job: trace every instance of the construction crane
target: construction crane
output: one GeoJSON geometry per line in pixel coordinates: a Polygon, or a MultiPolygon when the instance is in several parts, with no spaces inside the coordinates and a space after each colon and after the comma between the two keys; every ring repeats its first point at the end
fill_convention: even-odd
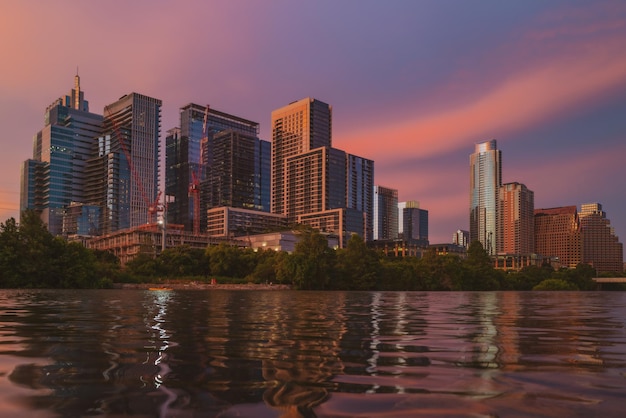
{"type": "Polygon", "coordinates": [[[199,145],[199,161],[196,167],[191,172],[191,180],[188,191],[189,195],[193,201],[193,234],[197,236],[200,234],[200,182],[203,152],[203,146],[208,140],[208,125],[209,105],[207,105],[205,109],[203,124],[203,137],[199,145]]]}
{"type": "Polygon", "coordinates": [[[159,191],[155,200],[155,201],[148,206],[149,219],[149,223],[153,224],[157,222],[157,213],[161,211],[163,211],[164,207],[159,204],[160,203],[159,201],[162,193],[159,189],[159,191]]]}

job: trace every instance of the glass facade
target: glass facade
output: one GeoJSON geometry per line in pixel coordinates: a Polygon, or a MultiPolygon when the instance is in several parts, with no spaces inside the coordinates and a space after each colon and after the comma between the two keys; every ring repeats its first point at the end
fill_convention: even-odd
{"type": "Polygon", "coordinates": [[[88,199],[85,170],[92,155],[94,144],[102,126],[102,116],[90,113],[88,103],[84,98],[84,93],[80,89],[80,79],[76,75],[74,87],[69,94],[54,101],[46,110],[44,117],[44,128],[33,137],[33,158],[23,163],[20,211],[32,209],[40,213],[43,222],[47,224],[50,232],[55,235],[63,235],[63,218],[66,208],[74,202],[84,202],[88,199]]]}
{"type": "Polygon", "coordinates": [[[373,239],[374,205],[373,193],[374,191],[374,161],[361,157],[355,155],[347,154],[346,187],[346,208],[355,209],[365,213],[366,232],[364,237],[361,237],[366,241],[370,241],[373,239]]]}
{"type": "Polygon", "coordinates": [[[481,242],[485,250],[491,255],[495,255],[498,249],[499,223],[498,215],[499,211],[499,191],[502,183],[501,176],[501,151],[497,150],[496,139],[476,144],[474,153],[470,155],[470,243],[477,240],[481,242]]]}
{"type": "Polygon", "coordinates": [[[180,127],[169,130],[166,140],[166,193],[171,202],[168,206],[168,222],[184,225],[185,229],[191,231],[193,227],[193,221],[195,217],[193,197],[189,194],[189,188],[195,178],[200,188],[200,230],[204,231],[206,227],[206,210],[212,207],[211,183],[207,180],[212,166],[216,160],[215,155],[215,136],[224,131],[231,131],[258,140],[259,124],[212,108],[191,103],[180,109],[180,127]]]}
{"type": "Polygon", "coordinates": [[[428,211],[424,209],[419,208],[419,202],[415,201],[409,201],[407,202],[402,202],[398,204],[398,215],[399,237],[409,243],[415,243],[424,246],[429,246],[428,231],[428,211]]]}

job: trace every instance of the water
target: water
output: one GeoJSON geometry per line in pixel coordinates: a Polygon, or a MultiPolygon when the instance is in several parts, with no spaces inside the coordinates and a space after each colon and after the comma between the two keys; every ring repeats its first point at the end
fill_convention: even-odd
{"type": "Polygon", "coordinates": [[[66,291],[11,291],[0,291],[0,417],[14,417],[344,417],[485,416],[603,417],[622,416],[626,387],[626,292],[489,292],[471,293],[385,292],[207,291],[155,291],[133,290],[66,291]]]}

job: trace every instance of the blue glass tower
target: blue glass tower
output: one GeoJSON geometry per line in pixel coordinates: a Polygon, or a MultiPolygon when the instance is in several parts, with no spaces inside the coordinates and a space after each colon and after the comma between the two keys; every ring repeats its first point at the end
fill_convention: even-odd
{"type": "Polygon", "coordinates": [[[38,212],[52,234],[60,236],[63,232],[63,218],[67,208],[72,202],[86,202],[86,179],[85,172],[95,139],[100,134],[103,117],[89,112],[89,104],[84,98],[84,93],[80,88],[80,78],[76,74],[74,87],[69,94],[56,100],[46,109],[43,129],[36,134],[33,140],[33,158],[24,162],[22,168],[20,210],[32,209],[38,212]]]}

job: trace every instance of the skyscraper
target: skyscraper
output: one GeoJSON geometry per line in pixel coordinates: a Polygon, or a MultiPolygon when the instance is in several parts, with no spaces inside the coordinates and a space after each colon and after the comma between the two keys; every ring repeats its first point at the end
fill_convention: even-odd
{"type": "Polygon", "coordinates": [[[479,240],[489,255],[495,255],[498,248],[499,226],[498,212],[499,206],[499,191],[502,183],[501,152],[497,148],[496,139],[476,144],[474,153],[470,155],[470,242],[479,240]]]}
{"type": "Polygon", "coordinates": [[[419,207],[419,202],[416,201],[398,202],[398,227],[399,237],[411,243],[416,243],[420,245],[426,246],[429,244],[428,235],[428,211],[419,207]]]}
{"type": "Polygon", "coordinates": [[[346,208],[346,152],[329,147],[323,146],[310,151],[297,154],[286,158],[284,168],[286,177],[284,198],[285,214],[289,222],[295,222],[299,215],[339,208],[346,208]]]}
{"type": "Polygon", "coordinates": [[[30,209],[37,211],[52,234],[61,236],[63,228],[63,217],[67,208],[74,202],[84,203],[87,199],[85,170],[95,142],[95,138],[99,135],[102,124],[102,116],[89,112],[89,105],[80,86],[80,79],[77,74],[74,79],[74,87],[68,94],[54,101],[45,111],[44,128],[36,134],[33,140],[33,159],[23,162],[21,182],[20,212],[30,209]]]}
{"type": "Polygon", "coordinates": [[[91,179],[100,184],[100,196],[103,209],[102,232],[106,233],[142,225],[151,221],[149,210],[154,204],[157,197],[159,176],[159,140],[161,124],[161,100],[135,93],[131,93],[122,97],[117,101],[105,107],[103,135],[98,139],[98,154],[102,170],[100,174],[106,180],[102,183],[96,172],[91,179]]]}
{"type": "Polygon", "coordinates": [[[515,182],[505,184],[500,187],[500,200],[499,204],[500,214],[500,233],[497,252],[500,253],[523,255],[533,254],[535,250],[534,242],[535,238],[534,231],[534,193],[523,184],[515,182]]]}
{"type": "Polygon", "coordinates": [[[361,237],[366,241],[371,241],[373,238],[374,208],[374,200],[373,196],[374,190],[374,161],[369,159],[350,154],[347,154],[346,191],[346,196],[347,200],[346,205],[347,208],[357,210],[365,214],[365,236],[361,237]]]}
{"type": "Polygon", "coordinates": [[[374,213],[373,240],[390,240],[398,238],[398,190],[378,185],[374,186],[374,213]]]}
{"type": "Polygon", "coordinates": [[[269,142],[261,140],[254,136],[247,135],[233,130],[224,130],[214,135],[212,139],[212,152],[208,160],[206,177],[207,207],[212,208],[223,206],[269,212],[269,183],[270,171],[269,166],[271,147],[269,142]]]}
{"type": "Polygon", "coordinates": [[[581,237],[582,239],[582,262],[592,265],[598,273],[607,272],[623,272],[623,247],[606,217],[606,213],[602,209],[602,205],[598,203],[591,204],[583,204],[579,213],[581,237]]]}
{"type": "Polygon", "coordinates": [[[318,100],[310,98],[305,98],[273,111],[271,116],[272,126],[271,194],[271,213],[287,215],[287,197],[286,184],[288,176],[286,170],[288,158],[322,147],[331,147],[332,113],[332,107],[318,100]]]}
{"type": "MultiPolygon", "coordinates": [[[[259,124],[255,122],[206,106],[190,103],[180,108],[180,127],[169,130],[166,139],[166,194],[172,201],[168,206],[168,222],[184,225],[186,230],[191,230],[194,218],[194,196],[189,194],[189,189],[194,180],[198,183],[200,204],[199,224],[202,231],[206,228],[206,210],[212,206],[209,196],[211,184],[207,179],[214,160],[214,136],[226,130],[232,131],[235,135],[240,134],[246,138],[253,138],[258,142],[259,124]]],[[[262,183],[260,187],[267,195],[270,186],[262,183]]],[[[230,139],[236,141],[235,136],[230,139]]]]}

